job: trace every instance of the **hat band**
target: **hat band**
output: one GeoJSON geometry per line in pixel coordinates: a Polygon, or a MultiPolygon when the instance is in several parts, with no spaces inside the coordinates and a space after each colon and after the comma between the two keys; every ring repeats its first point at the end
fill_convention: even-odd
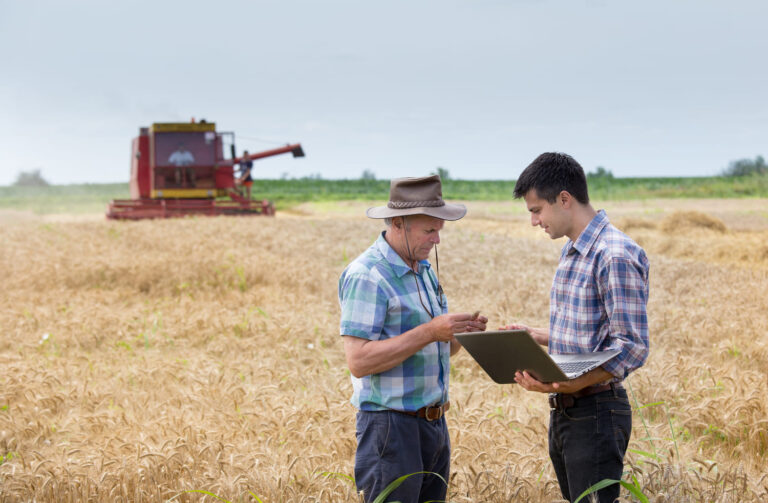
{"type": "Polygon", "coordinates": [[[390,201],[387,203],[387,207],[393,209],[401,209],[421,207],[440,207],[445,205],[445,202],[442,200],[430,200],[428,201],[390,201]]]}

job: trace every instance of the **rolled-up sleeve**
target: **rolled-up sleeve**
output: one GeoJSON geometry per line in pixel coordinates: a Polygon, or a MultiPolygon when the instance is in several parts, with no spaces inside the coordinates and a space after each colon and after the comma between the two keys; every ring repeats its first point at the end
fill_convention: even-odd
{"type": "Polygon", "coordinates": [[[387,311],[387,296],[380,286],[381,285],[367,274],[346,274],[341,277],[339,283],[339,297],[341,308],[340,335],[347,335],[372,340],[380,340],[387,311]]]}
{"type": "Polygon", "coordinates": [[[608,320],[608,333],[600,350],[617,349],[621,351],[619,355],[603,364],[604,369],[620,379],[626,378],[629,373],[643,365],[648,356],[649,342],[647,309],[648,293],[648,265],[623,257],[615,257],[600,265],[598,273],[598,286],[608,320]]]}

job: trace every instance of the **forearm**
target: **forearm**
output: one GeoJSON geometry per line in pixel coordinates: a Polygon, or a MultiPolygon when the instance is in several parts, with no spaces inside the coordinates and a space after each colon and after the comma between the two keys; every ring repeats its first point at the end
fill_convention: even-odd
{"type": "Polygon", "coordinates": [[[515,381],[527,390],[545,393],[574,393],[589,386],[607,381],[613,378],[613,375],[601,367],[599,367],[577,378],[567,381],[552,383],[543,383],[535,379],[526,371],[516,373],[515,381]]]}
{"type": "Polygon", "coordinates": [[[556,383],[558,384],[556,391],[563,393],[573,393],[587,387],[591,386],[611,380],[615,376],[601,367],[599,367],[587,373],[574,379],[560,383],[556,383]]]}
{"type": "Polygon", "coordinates": [[[359,377],[384,372],[398,365],[430,343],[434,340],[425,324],[394,337],[376,341],[367,340],[351,336],[344,336],[347,362],[351,372],[355,377],[359,377]]]}

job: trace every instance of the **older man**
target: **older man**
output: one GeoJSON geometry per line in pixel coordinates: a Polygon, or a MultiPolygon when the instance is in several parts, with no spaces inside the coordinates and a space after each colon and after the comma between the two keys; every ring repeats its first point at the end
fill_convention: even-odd
{"type": "Polygon", "coordinates": [[[340,329],[353,386],[352,404],[357,408],[355,475],[358,490],[363,492],[366,503],[371,501],[394,480],[404,475],[413,474],[389,498],[403,503],[445,499],[450,465],[450,441],[444,416],[448,409],[449,357],[461,348],[454,333],[485,330],[487,318],[469,313],[448,314],[448,306],[436,273],[427,260],[431,251],[440,241],[439,234],[446,220],[458,220],[466,214],[465,206],[443,202],[440,179],[437,175],[428,177],[392,179],[389,200],[386,206],[371,208],[366,212],[369,218],[384,219],[387,227],[371,247],[353,261],[342,273],[339,283],[339,297],[342,311],[340,329]]]}

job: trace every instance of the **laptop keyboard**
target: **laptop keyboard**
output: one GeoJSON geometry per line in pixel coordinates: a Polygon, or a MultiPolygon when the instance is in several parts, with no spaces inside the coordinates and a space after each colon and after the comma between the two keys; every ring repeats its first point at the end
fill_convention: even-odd
{"type": "Polygon", "coordinates": [[[563,372],[567,374],[578,372],[597,363],[597,360],[591,360],[587,361],[571,362],[557,364],[563,372]]]}

